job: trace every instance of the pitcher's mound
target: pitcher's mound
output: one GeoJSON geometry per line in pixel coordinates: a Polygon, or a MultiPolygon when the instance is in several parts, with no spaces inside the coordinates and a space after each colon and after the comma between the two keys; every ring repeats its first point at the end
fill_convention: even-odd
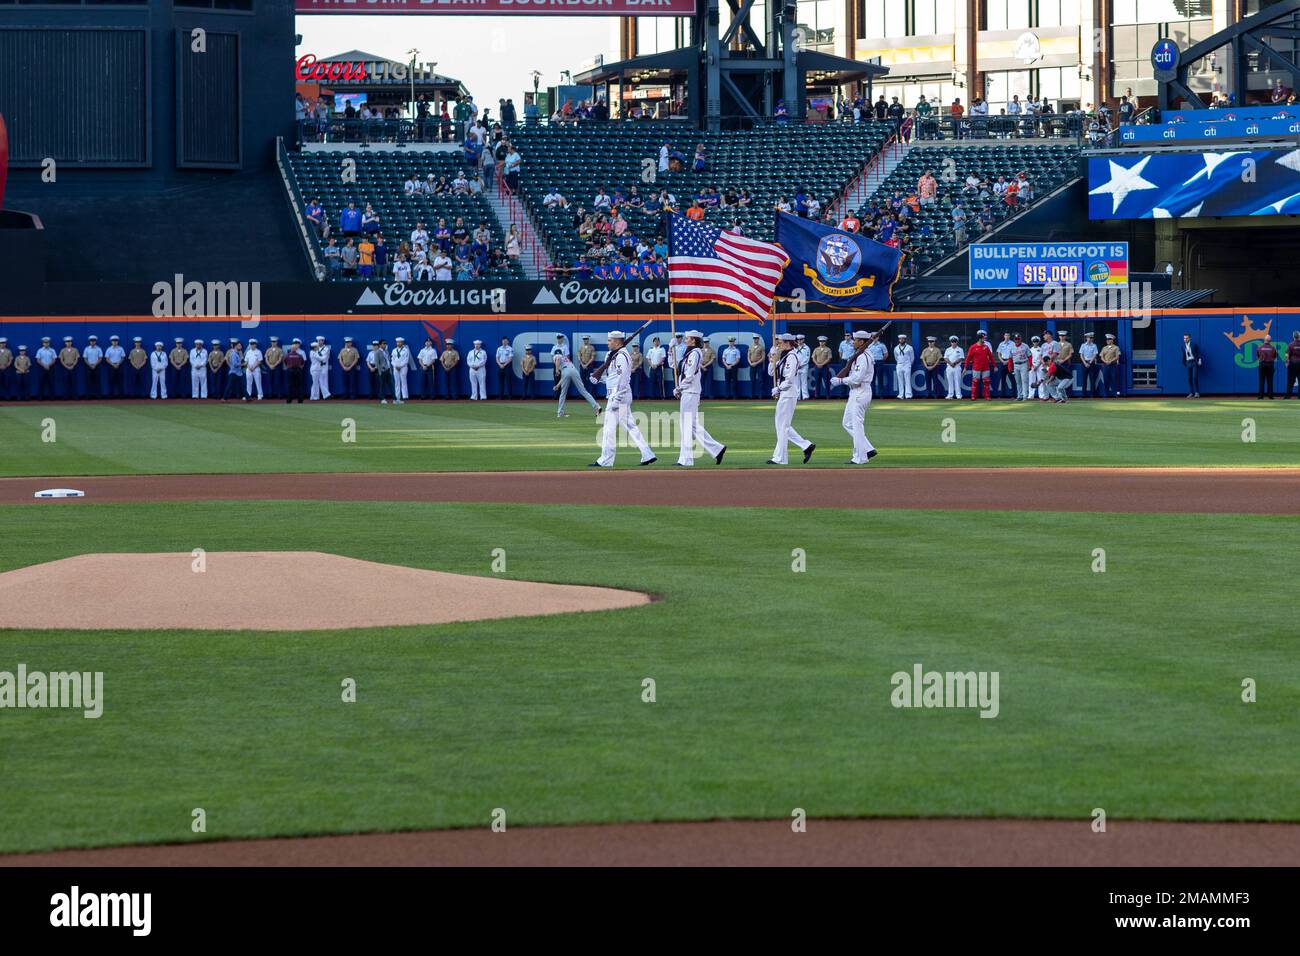
{"type": "Polygon", "coordinates": [[[204,570],[196,571],[196,559],[190,552],[174,553],[107,553],[84,555],[0,573],[0,627],[29,629],[312,630],[429,624],[624,608],[650,602],[647,594],[616,589],[526,582],[455,574],[378,563],[318,552],[208,552],[203,557],[204,570]]]}

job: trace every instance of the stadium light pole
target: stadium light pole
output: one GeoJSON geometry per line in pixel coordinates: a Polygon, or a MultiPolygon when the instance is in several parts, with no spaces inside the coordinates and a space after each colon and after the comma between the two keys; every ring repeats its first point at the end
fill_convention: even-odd
{"type": "Polygon", "coordinates": [[[418,48],[413,48],[407,51],[410,58],[410,99],[408,109],[409,119],[414,120],[416,115],[415,88],[415,77],[416,59],[419,53],[418,48]]]}

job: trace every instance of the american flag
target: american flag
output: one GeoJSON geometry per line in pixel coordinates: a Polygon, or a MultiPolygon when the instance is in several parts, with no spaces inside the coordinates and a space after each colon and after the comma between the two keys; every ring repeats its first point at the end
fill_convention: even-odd
{"type": "Polygon", "coordinates": [[[782,247],[721,230],[674,213],[670,222],[670,251],[668,261],[669,295],[671,301],[712,301],[732,307],[763,322],[772,310],[774,293],[789,259],[782,247]]]}

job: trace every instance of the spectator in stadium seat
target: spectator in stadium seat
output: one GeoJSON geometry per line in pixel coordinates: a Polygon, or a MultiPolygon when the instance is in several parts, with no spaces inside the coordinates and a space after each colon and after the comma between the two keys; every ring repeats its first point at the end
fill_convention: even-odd
{"type": "Polygon", "coordinates": [[[417,177],[416,173],[412,172],[404,184],[403,190],[405,196],[410,197],[416,196],[422,193],[423,189],[417,177]]]}
{"type": "Polygon", "coordinates": [[[374,252],[374,267],[375,275],[380,278],[386,278],[389,266],[388,248],[384,240],[382,232],[373,238],[374,252]]]}
{"type": "Polygon", "coordinates": [[[700,173],[707,171],[708,167],[704,143],[699,143],[696,147],[693,162],[693,172],[700,173]]]}
{"type": "Polygon", "coordinates": [[[518,262],[522,251],[521,244],[521,238],[519,234],[517,225],[511,223],[505,242],[505,251],[508,258],[513,262],[518,262]]]}
{"type": "Polygon", "coordinates": [[[345,237],[360,235],[362,214],[356,209],[355,202],[349,202],[340,215],[340,229],[345,237]]]}
{"type": "Polygon", "coordinates": [[[917,194],[920,205],[928,206],[934,203],[937,197],[938,183],[931,170],[927,169],[917,182],[917,194]]]}
{"type": "Polygon", "coordinates": [[[341,270],[341,251],[338,246],[335,238],[331,237],[323,250],[323,255],[328,273],[330,278],[337,278],[341,270]]]}
{"type": "Polygon", "coordinates": [[[566,198],[561,194],[557,188],[552,187],[548,193],[543,197],[543,206],[548,209],[558,208],[560,209],[567,208],[568,202],[566,198]]]}
{"type": "Polygon", "coordinates": [[[1015,210],[1018,206],[1018,202],[1020,188],[1018,179],[1013,179],[1007,184],[1003,194],[1004,200],[1009,209],[1015,210]]]}
{"type": "Polygon", "coordinates": [[[412,278],[412,269],[411,264],[404,255],[399,255],[393,264],[393,280],[399,282],[409,282],[412,278]]]}
{"type": "Polygon", "coordinates": [[[340,249],[340,257],[342,269],[343,278],[352,278],[356,272],[358,261],[358,251],[354,239],[348,238],[345,245],[340,249]]]}
{"type": "Polygon", "coordinates": [[[453,195],[467,195],[469,192],[469,182],[465,175],[463,168],[458,173],[456,177],[452,182],[451,188],[453,195]]]}
{"type": "Polygon", "coordinates": [[[445,271],[445,280],[451,280],[451,261],[445,253],[439,252],[432,263],[427,260],[417,260],[412,271],[413,280],[418,282],[433,281],[445,281],[440,277],[445,271]],[[439,269],[438,264],[440,260],[446,263],[446,269],[439,269]]]}
{"type": "Polygon", "coordinates": [[[963,120],[964,110],[960,97],[955,97],[949,108],[950,116],[954,134],[954,138],[959,139],[965,138],[965,125],[963,120]]]}
{"type": "Polygon", "coordinates": [[[883,92],[879,94],[878,99],[874,105],[874,116],[877,121],[883,122],[888,118],[889,104],[883,92]]]}
{"type": "Polygon", "coordinates": [[[686,213],[687,218],[696,221],[702,221],[705,217],[705,211],[700,205],[698,200],[692,200],[691,204],[686,213]]]}
{"type": "Polygon", "coordinates": [[[306,208],[305,213],[307,218],[314,226],[318,236],[324,238],[328,236],[328,227],[325,217],[325,213],[323,208],[317,199],[313,198],[309,202],[306,208]]]}
{"type": "Polygon", "coordinates": [[[358,276],[362,278],[371,278],[374,274],[374,257],[375,247],[369,236],[364,236],[357,246],[358,276]]]}
{"type": "Polygon", "coordinates": [[[519,180],[523,159],[517,148],[511,145],[508,149],[504,165],[505,178],[508,189],[513,193],[519,190],[519,180]]]}
{"type": "Polygon", "coordinates": [[[379,215],[374,210],[371,204],[367,203],[361,221],[362,232],[367,236],[371,236],[379,232],[381,227],[379,215]]]}

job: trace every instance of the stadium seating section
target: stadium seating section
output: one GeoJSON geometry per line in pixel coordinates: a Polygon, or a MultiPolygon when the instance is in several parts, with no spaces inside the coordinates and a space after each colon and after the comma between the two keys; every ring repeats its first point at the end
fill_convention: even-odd
{"type": "MultiPolygon", "coordinates": [[[[497,247],[505,242],[499,222],[485,198],[474,195],[405,196],[404,184],[413,171],[422,183],[429,174],[453,179],[459,170],[468,169],[462,152],[322,152],[303,151],[288,154],[298,202],[302,208],[315,197],[322,205],[335,236],[341,238],[338,226],[340,212],[351,201],[362,211],[368,202],[379,215],[385,242],[394,251],[402,240],[407,240],[420,221],[431,235],[439,218],[445,218],[450,226],[460,216],[471,230],[486,219],[497,247]],[[356,182],[344,183],[339,173],[345,158],[356,162],[356,182]]],[[[504,269],[486,269],[480,278],[500,280],[525,278],[521,267],[514,262],[504,269]]],[[[323,243],[314,236],[319,256],[323,243]]]]}
{"type": "Polygon", "coordinates": [[[1002,176],[1009,180],[1023,170],[1034,187],[1035,204],[1060,186],[1078,175],[1078,146],[1071,144],[1034,144],[1006,143],[1000,145],[970,146],[914,145],[858,212],[863,218],[872,201],[883,202],[897,192],[907,196],[916,192],[918,180],[929,169],[938,180],[937,201],[914,216],[911,246],[917,269],[921,272],[957,251],[952,225],[952,209],[955,200],[962,199],[968,216],[967,238],[974,239],[980,234],[976,224],[983,209],[989,208],[998,222],[1012,214],[1010,208],[996,196],[985,199],[962,193],[966,178],[972,173],[991,182],[1002,176]],[[922,226],[929,226],[929,237],[921,237],[922,226]]]}
{"type": "Polygon", "coordinates": [[[709,210],[705,221],[724,227],[737,220],[747,235],[771,240],[774,223],[773,206],[781,196],[791,199],[800,184],[825,207],[835,200],[892,132],[889,124],[772,125],[744,132],[706,133],[667,120],[617,124],[589,124],[577,127],[517,126],[509,135],[523,156],[520,191],[555,262],[572,262],[586,250],[571,219],[578,205],[589,210],[599,188],[629,192],[634,184],[646,199],[666,187],[684,210],[704,187],[747,189],[755,196],[752,206],[709,210]],[[658,173],[659,148],[666,142],[688,159],[683,172],[658,173]],[[569,210],[544,209],[542,199],[552,189],[558,189],[570,202],[569,210]],[[696,146],[703,142],[709,167],[698,174],[690,169],[696,146]]]}

